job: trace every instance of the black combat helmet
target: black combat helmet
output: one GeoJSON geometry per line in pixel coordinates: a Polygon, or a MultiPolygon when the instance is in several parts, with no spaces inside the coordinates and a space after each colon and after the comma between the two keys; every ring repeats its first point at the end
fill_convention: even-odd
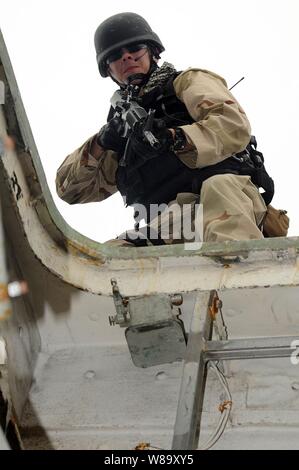
{"type": "Polygon", "coordinates": [[[109,54],[118,49],[135,42],[145,43],[151,45],[156,49],[158,54],[165,50],[165,49],[157,34],[153,32],[151,28],[144,18],[137,14],[128,12],[124,12],[110,17],[100,24],[96,30],[94,39],[97,57],[97,62],[101,76],[108,77],[106,59],[109,54]]]}

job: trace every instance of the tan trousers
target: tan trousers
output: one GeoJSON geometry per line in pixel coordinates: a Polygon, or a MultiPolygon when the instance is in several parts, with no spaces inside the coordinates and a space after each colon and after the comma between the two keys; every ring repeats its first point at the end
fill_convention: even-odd
{"type": "MultiPolygon", "coordinates": [[[[200,202],[203,207],[203,217],[201,230],[204,242],[218,242],[230,240],[239,240],[260,239],[264,236],[259,229],[267,209],[263,199],[250,177],[231,174],[214,175],[203,182],[200,197],[192,193],[179,193],[175,201],[171,202],[168,207],[160,216],[153,219],[149,225],[154,231],[159,233],[166,244],[190,242],[190,237],[187,241],[181,228],[184,225],[176,223],[178,219],[182,220],[182,212],[180,208],[188,209],[188,216],[194,217],[196,204],[200,202]],[[169,226],[170,218],[170,226],[167,236],[164,236],[165,226],[169,226]]],[[[116,244],[122,244],[122,240],[115,240],[116,244]]],[[[117,238],[122,239],[123,234],[117,238]]]]}
{"type": "Polygon", "coordinates": [[[258,228],[261,224],[267,210],[263,199],[255,185],[251,181],[251,177],[229,174],[216,175],[209,178],[203,183],[200,196],[200,201],[203,205],[204,233],[204,241],[211,241],[240,240],[259,239],[263,238],[263,234],[258,228]]]}

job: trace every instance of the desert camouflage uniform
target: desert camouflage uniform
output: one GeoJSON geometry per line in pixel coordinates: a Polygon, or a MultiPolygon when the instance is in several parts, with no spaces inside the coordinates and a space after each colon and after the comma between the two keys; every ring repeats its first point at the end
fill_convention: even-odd
{"type": "MultiPolygon", "coordinates": [[[[250,139],[251,131],[249,122],[244,111],[228,89],[225,80],[219,76],[206,70],[190,68],[179,75],[174,81],[175,94],[184,104],[195,122],[189,125],[181,126],[187,136],[188,146],[183,152],[177,152],[177,157],[190,168],[203,168],[220,162],[234,154],[244,150],[250,139]]],[[[216,241],[264,238],[258,227],[261,223],[266,212],[266,206],[258,190],[249,177],[231,174],[210,176],[203,184],[200,194],[200,201],[203,205],[203,227],[204,241],[216,241]]],[[[58,195],[70,204],[102,201],[117,191],[115,176],[118,164],[117,153],[97,146],[95,134],[79,148],[69,155],[58,169],[56,183],[58,195]]],[[[179,193],[177,197],[178,204],[193,203],[199,199],[197,195],[179,193]]],[[[170,242],[177,242],[182,240],[170,238],[170,242]]]]}

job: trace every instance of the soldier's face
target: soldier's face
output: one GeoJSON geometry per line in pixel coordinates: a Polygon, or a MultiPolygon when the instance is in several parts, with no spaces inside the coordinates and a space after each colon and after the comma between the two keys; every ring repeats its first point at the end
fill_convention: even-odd
{"type": "MultiPolygon", "coordinates": [[[[115,57],[120,56],[117,60],[113,60],[109,61],[109,65],[110,72],[115,79],[120,83],[126,83],[129,76],[135,74],[141,73],[142,74],[147,74],[150,68],[150,57],[149,52],[146,46],[142,44],[136,46],[141,48],[133,52],[129,50],[135,49],[135,47],[122,48],[119,52],[118,50],[115,57]]],[[[113,54],[110,59],[114,59],[113,54]]]]}

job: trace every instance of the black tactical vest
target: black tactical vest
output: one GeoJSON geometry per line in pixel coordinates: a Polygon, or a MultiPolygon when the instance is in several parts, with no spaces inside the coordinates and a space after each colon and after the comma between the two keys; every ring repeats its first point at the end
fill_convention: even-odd
{"type": "MultiPolygon", "coordinates": [[[[158,204],[167,203],[174,199],[179,192],[192,192],[199,195],[203,181],[214,175],[228,173],[251,176],[252,182],[266,191],[262,195],[268,205],[274,193],[274,184],[264,168],[262,154],[256,151],[256,145],[251,141],[244,151],[216,164],[200,169],[190,169],[172,152],[158,156],[144,162],[140,166],[140,159],[136,158],[127,159],[126,166],[119,166],[116,175],[117,187],[126,200],[126,205],[142,204],[147,207],[151,204],[158,204]]],[[[147,111],[155,109],[155,118],[160,118],[164,120],[167,127],[171,128],[193,123],[194,121],[188,112],[186,107],[176,96],[173,85],[173,81],[180,72],[178,72],[163,86],[158,86],[139,99],[139,104],[147,111]]],[[[108,122],[113,116],[113,109],[111,109],[108,118],[108,122]]],[[[118,155],[120,160],[123,155],[118,155]]]]}

